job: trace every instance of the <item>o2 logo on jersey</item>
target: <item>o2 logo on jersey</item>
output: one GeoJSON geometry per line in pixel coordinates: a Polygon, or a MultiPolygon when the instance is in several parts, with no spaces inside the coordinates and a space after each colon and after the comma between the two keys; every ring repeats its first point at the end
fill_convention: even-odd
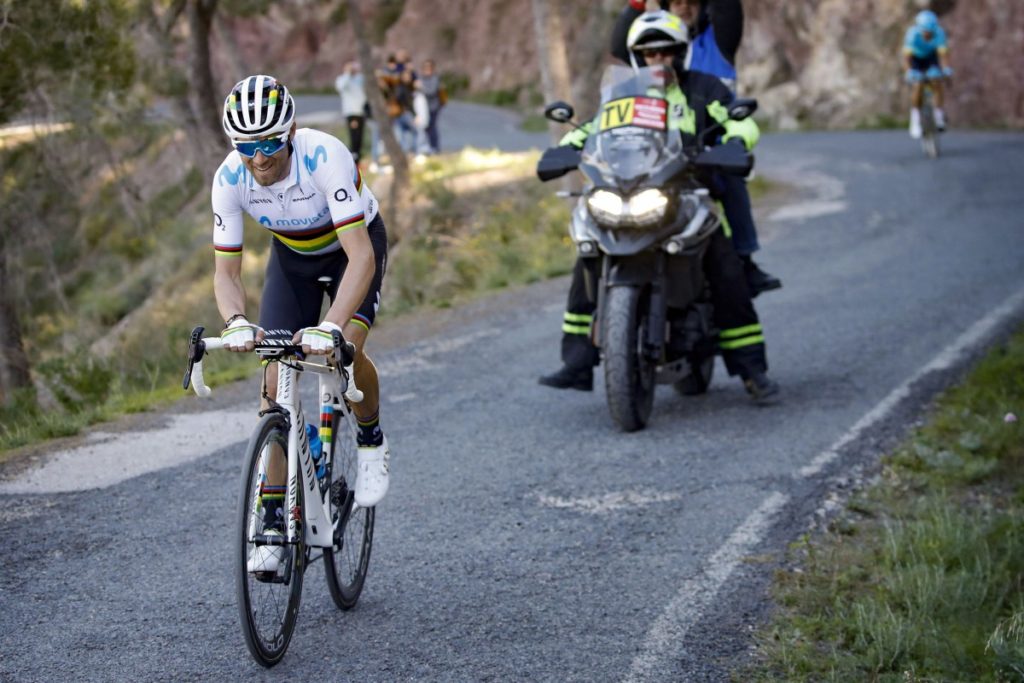
{"type": "Polygon", "coordinates": [[[339,202],[352,201],[352,197],[345,188],[340,188],[334,192],[334,197],[335,201],[339,202]]]}
{"type": "Polygon", "coordinates": [[[223,221],[220,215],[219,214],[215,212],[214,215],[215,223],[215,227],[219,227],[223,230],[225,229],[223,226],[223,221]]]}
{"type": "Polygon", "coordinates": [[[325,148],[321,145],[316,147],[316,148],[312,156],[304,155],[304,162],[307,169],[311,174],[317,169],[319,161],[327,162],[327,156],[325,148]]]}

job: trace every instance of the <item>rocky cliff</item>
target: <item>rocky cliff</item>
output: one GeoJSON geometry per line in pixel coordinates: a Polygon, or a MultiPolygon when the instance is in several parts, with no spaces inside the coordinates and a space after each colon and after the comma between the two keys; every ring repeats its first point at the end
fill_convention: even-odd
{"type": "MultiPolygon", "coordinates": [[[[903,32],[923,3],[919,0],[747,0],[745,37],[739,58],[742,91],[762,100],[762,116],[780,128],[867,126],[905,115],[906,95],[899,58],[903,32]]],[[[524,101],[540,88],[530,0],[367,0],[363,3],[380,56],[404,47],[417,59],[434,58],[442,71],[457,75],[471,91],[520,92],[524,101]]],[[[1024,127],[1024,3],[1019,0],[933,0],[950,37],[955,78],[948,108],[957,125],[1024,127]]],[[[329,86],[342,64],[355,55],[352,32],[342,13],[297,0],[277,3],[265,17],[232,20],[218,25],[217,65],[227,84],[240,71],[266,70],[290,82],[315,87],[329,86]]],[[[609,22],[625,1],[558,0],[571,61],[577,73],[595,68],[592,41],[607,44],[609,22]]]]}

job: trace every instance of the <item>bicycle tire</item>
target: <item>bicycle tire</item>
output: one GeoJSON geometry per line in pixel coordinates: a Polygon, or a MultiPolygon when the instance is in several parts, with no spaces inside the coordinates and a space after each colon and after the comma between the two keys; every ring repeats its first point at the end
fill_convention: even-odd
{"type": "MultiPolygon", "coordinates": [[[[273,575],[250,573],[248,569],[250,523],[255,515],[256,528],[262,527],[257,493],[265,470],[260,466],[272,443],[281,444],[286,455],[289,427],[287,418],[281,414],[269,413],[260,420],[247,446],[239,507],[239,525],[237,530],[236,581],[237,597],[243,634],[246,645],[255,660],[266,668],[272,667],[283,658],[293,633],[300,603],[305,563],[305,545],[301,526],[297,543],[285,546],[285,578],[280,582],[270,581],[271,577],[280,578],[280,570],[273,575]]],[[[301,510],[303,504],[302,487],[299,486],[297,503],[301,510]]]]}
{"type": "Polygon", "coordinates": [[[333,600],[339,609],[348,610],[355,606],[364,587],[371,553],[375,518],[375,508],[354,508],[354,485],[356,473],[357,447],[352,412],[336,410],[332,421],[331,496],[332,500],[331,509],[335,526],[333,547],[325,550],[323,555],[327,584],[333,600]]]}

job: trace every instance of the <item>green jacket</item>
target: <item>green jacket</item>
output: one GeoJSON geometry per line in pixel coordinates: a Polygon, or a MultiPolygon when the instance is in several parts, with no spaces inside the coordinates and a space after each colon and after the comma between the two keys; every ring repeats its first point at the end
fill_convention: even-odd
{"type": "MultiPolygon", "coordinates": [[[[742,140],[747,150],[752,150],[759,140],[760,129],[752,117],[739,122],[728,119],[727,106],[734,98],[731,92],[718,78],[699,72],[681,72],[677,70],[678,84],[672,84],[666,91],[668,106],[668,128],[681,132],[684,147],[695,144],[697,133],[717,122],[723,124],[725,131],[721,138],[723,142],[736,138],[742,140]]],[[[560,141],[560,145],[570,145],[581,149],[591,133],[598,129],[600,114],[580,128],[567,133],[560,141]]]]}

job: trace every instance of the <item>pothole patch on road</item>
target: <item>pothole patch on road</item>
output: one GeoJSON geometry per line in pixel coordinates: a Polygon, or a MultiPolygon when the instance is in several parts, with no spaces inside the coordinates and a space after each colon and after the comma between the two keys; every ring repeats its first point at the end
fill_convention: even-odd
{"type": "Polygon", "coordinates": [[[601,514],[623,510],[644,508],[653,505],[677,501],[682,498],[682,494],[677,492],[661,492],[648,489],[639,489],[626,491],[610,492],[597,495],[578,497],[565,497],[547,494],[536,494],[536,498],[542,506],[588,514],[601,514]]]}

